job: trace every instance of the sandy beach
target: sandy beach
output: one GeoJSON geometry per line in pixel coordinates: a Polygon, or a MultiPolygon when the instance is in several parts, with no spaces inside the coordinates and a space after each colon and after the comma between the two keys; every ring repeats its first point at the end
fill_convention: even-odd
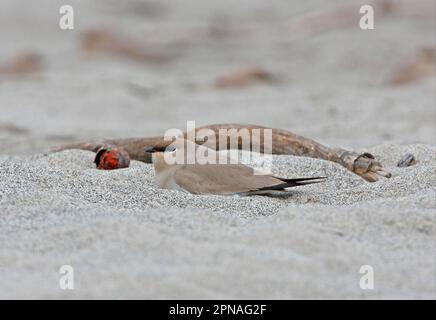
{"type": "Polygon", "coordinates": [[[357,24],[311,35],[294,32],[293,21],[304,14],[342,6],[351,1],[334,1],[329,8],[320,0],[304,4],[256,1],[175,1],[171,4],[154,1],[69,1],[75,10],[75,30],[60,30],[58,25],[60,1],[41,1],[29,5],[26,1],[8,0],[0,2],[0,64],[18,52],[33,51],[42,56],[40,71],[19,78],[0,74],[0,298],[228,299],[306,299],[310,298],[379,299],[436,299],[436,207],[435,74],[397,87],[388,81],[398,67],[421,48],[435,46],[435,19],[391,17],[376,18],[375,30],[360,30],[357,24]],[[287,198],[196,195],[156,187],[152,165],[132,160],[129,168],[110,171],[96,170],[92,151],[72,150],[50,153],[49,149],[60,144],[104,138],[160,136],[169,128],[186,129],[186,120],[195,120],[198,126],[216,123],[251,123],[285,129],[330,145],[374,154],[392,174],[392,178],[370,183],[337,164],[322,160],[283,155],[273,157],[273,173],[285,177],[328,176],[326,183],[295,188],[287,198]],[[94,28],[107,28],[168,52],[171,59],[163,64],[141,63],[120,57],[82,52],[80,44],[82,33],[94,28]],[[213,85],[218,77],[246,66],[259,66],[272,73],[276,81],[238,88],[217,88],[213,85]],[[70,264],[74,269],[75,290],[59,289],[59,267],[70,264]],[[359,285],[361,265],[371,265],[374,270],[374,290],[362,290],[359,285]],[[406,152],[415,155],[416,165],[400,169],[396,164],[406,152]]]}

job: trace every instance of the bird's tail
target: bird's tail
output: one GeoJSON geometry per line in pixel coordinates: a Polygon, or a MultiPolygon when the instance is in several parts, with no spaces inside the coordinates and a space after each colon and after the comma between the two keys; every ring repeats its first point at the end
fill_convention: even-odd
{"type": "Polygon", "coordinates": [[[311,184],[323,182],[328,178],[326,177],[312,177],[308,178],[301,178],[287,179],[279,178],[280,180],[284,182],[284,183],[262,188],[257,191],[270,190],[283,190],[287,188],[306,185],[311,184]]]}

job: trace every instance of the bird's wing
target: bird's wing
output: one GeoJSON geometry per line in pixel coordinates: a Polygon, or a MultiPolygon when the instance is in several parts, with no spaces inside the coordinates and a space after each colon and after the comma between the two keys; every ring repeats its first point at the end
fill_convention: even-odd
{"type": "Polygon", "coordinates": [[[213,194],[225,194],[242,193],[275,186],[285,182],[275,177],[268,175],[254,175],[254,170],[248,166],[237,164],[210,164],[200,165],[185,165],[180,167],[175,173],[174,178],[176,183],[182,188],[194,194],[202,194],[206,193],[213,194]]]}

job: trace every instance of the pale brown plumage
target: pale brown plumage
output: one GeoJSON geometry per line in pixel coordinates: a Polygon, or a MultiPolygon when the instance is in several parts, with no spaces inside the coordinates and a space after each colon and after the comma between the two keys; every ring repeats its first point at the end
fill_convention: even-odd
{"type": "MultiPolygon", "coordinates": [[[[253,168],[241,164],[171,164],[170,166],[165,158],[165,148],[167,152],[177,152],[187,144],[192,144],[194,143],[183,139],[180,139],[171,145],[175,147],[169,151],[166,147],[156,146],[148,148],[148,152],[153,153],[153,162],[155,169],[155,178],[156,182],[160,187],[168,189],[174,189],[187,191],[193,194],[215,194],[228,195],[237,194],[241,195],[268,194],[284,193],[286,188],[318,182],[322,181],[323,177],[309,178],[287,179],[280,178],[270,175],[263,175],[257,174],[253,168]]],[[[216,157],[216,151],[202,146],[195,145],[195,150],[207,148],[205,149],[216,157]]],[[[184,159],[186,163],[190,156],[185,154],[184,159]]]]}

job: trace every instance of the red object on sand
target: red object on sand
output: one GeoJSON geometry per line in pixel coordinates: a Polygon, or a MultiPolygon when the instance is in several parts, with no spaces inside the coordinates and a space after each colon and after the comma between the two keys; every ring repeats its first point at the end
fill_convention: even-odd
{"type": "Polygon", "coordinates": [[[125,168],[129,167],[130,162],[130,158],[128,152],[122,148],[115,147],[109,146],[103,146],[97,151],[94,162],[98,169],[105,170],[111,170],[116,169],[125,168]]]}

